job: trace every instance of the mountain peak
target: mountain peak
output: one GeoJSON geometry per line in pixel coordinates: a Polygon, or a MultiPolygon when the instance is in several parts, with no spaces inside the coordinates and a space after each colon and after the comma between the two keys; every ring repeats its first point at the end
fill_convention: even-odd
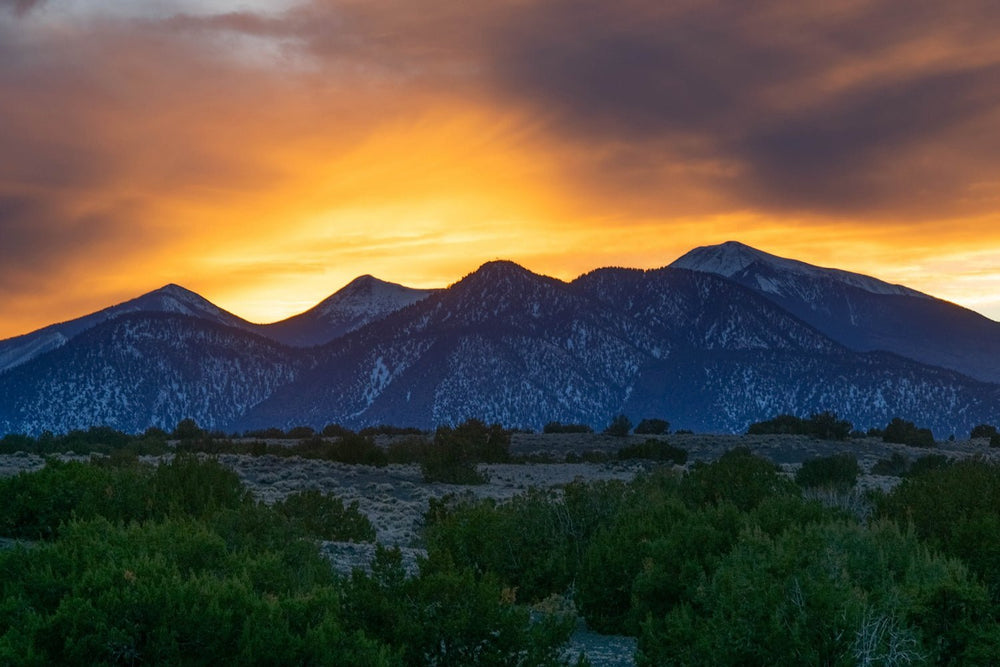
{"type": "Polygon", "coordinates": [[[476,272],[497,273],[505,273],[532,274],[529,270],[510,260],[501,260],[499,259],[486,262],[479,267],[476,272]]]}
{"type": "Polygon", "coordinates": [[[703,246],[695,248],[673,262],[670,266],[674,268],[681,268],[712,273],[726,277],[731,277],[742,271],[755,262],[771,265],[779,265],[784,264],[788,266],[800,264],[804,267],[810,266],[799,262],[778,257],[762,251],[737,241],[730,240],[717,245],[703,246]]]}
{"type": "Polygon", "coordinates": [[[345,290],[361,288],[371,288],[376,286],[389,285],[393,284],[375,277],[369,274],[365,274],[355,278],[344,287],[341,291],[345,290]]]}
{"type": "Polygon", "coordinates": [[[365,274],[356,278],[309,310],[276,323],[264,325],[264,334],[287,345],[305,347],[323,344],[428,297],[433,291],[412,288],[379,279],[369,274],[365,274]]]}
{"type": "Polygon", "coordinates": [[[511,260],[492,260],[485,263],[464,278],[460,282],[470,279],[496,281],[508,281],[514,279],[540,279],[545,277],[535,273],[511,260]]]}
{"type": "Polygon", "coordinates": [[[897,284],[891,284],[867,275],[836,269],[820,267],[796,260],[776,256],[736,241],[728,241],[717,245],[697,247],[673,262],[670,267],[716,274],[728,278],[740,277],[742,283],[752,278],[758,283],[757,287],[766,292],[779,293],[781,288],[774,279],[776,273],[816,279],[831,280],[875,294],[929,298],[925,294],[897,284]]]}
{"type": "Polygon", "coordinates": [[[188,299],[192,298],[203,301],[205,299],[195,292],[175,283],[169,283],[143,296],[167,296],[177,298],[188,299]]]}

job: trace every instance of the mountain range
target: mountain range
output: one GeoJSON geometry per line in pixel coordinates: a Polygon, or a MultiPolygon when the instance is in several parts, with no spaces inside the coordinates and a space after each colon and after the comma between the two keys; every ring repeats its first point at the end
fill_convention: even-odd
{"type": "Polygon", "coordinates": [[[276,426],[342,424],[353,428],[384,423],[427,428],[472,417],[534,430],[553,420],[604,427],[615,414],[669,419],[679,429],[740,433],[749,423],[781,414],[832,410],[861,428],[882,427],[896,415],[933,429],[938,437],[967,433],[972,426],[1000,420],[1000,323],[917,291],[866,276],[777,257],[735,242],[695,249],[663,269],[600,268],[569,282],[538,275],[508,261],[490,262],[444,290],[415,290],[363,275],[304,314],[273,324],[252,324],[173,284],[89,316],[0,342],[0,433],[62,431],[102,424],[133,432],[155,425],[168,429],[187,416],[206,427],[231,431],[276,426]]]}

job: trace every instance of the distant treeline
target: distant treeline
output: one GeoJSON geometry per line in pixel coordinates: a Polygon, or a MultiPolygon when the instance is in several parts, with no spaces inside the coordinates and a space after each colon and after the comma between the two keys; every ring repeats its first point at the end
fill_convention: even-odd
{"type": "MultiPolygon", "coordinates": [[[[47,431],[36,437],[20,434],[9,434],[0,438],[0,454],[24,452],[46,455],[55,453],[106,454],[123,450],[139,455],[156,455],[179,451],[304,457],[378,466],[394,463],[424,463],[446,451],[446,456],[441,465],[466,467],[470,464],[527,460],[512,457],[509,451],[510,438],[514,431],[497,424],[488,425],[475,418],[454,426],[442,426],[432,431],[388,425],[373,426],[354,431],[338,424],[330,424],[319,430],[306,426],[260,429],[230,434],[201,428],[193,419],[182,419],[171,432],[154,426],[139,434],[128,434],[106,426],[95,426],[58,435],[47,431]],[[388,445],[378,446],[375,439],[381,436],[389,437],[388,445]]],[[[886,442],[933,448],[936,440],[930,430],[898,417],[891,420],[883,429],[855,430],[851,423],[831,412],[820,412],[807,417],[784,414],[749,425],[748,435],[782,434],[801,435],[830,440],[877,437],[886,442]]],[[[629,434],[663,436],[670,433],[670,422],[656,418],[643,419],[634,428],[627,415],[617,415],[610,421],[603,434],[623,437],[629,434]]],[[[649,451],[652,459],[675,460],[676,456],[657,449],[652,438],[646,444],[621,447],[617,458],[635,457],[635,451],[649,451]]],[[[542,428],[545,434],[589,434],[595,431],[586,424],[551,421],[542,428]]],[[[982,423],[971,430],[970,438],[988,440],[991,446],[1000,447],[1000,434],[995,426],[982,423]]],[[[609,460],[612,456],[598,451],[569,454],[575,460],[609,460]]],[[[537,454],[529,460],[551,460],[537,454]]],[[[691,431],[676,431],[677,436],[691,431]]]]}
{"type": "MultiPolygon", "coordinates": [[[[931,429],[919,427],[913,423],[898,417],[894,418],[882,429],[872,428],[865,432],[855,430],[851,422],[840,418],[833,412],[813,413],[809,418],[786,414],[779,415],[771,419],[751,424],[747,430],[747,435],[782,434],[802,435],[829,440],[845,440],[849,438],[877,437],[888,443],[904,444],[917,447],[935,447],[935,439],[931,429]]],[[[1000,447],[1000,436],[995,426],[983,424],[973,428],[970,434],[970,439],[984,438],[989,440],[991,446],[1000,447]]]]}

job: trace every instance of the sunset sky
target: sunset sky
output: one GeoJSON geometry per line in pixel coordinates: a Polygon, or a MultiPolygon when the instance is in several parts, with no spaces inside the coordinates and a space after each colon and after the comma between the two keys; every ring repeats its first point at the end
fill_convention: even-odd
{"type": "Polygon", "coordinates": [[[695,246],[737,240],[779,255],[866,273],[951,300],[1000,320],[1000,3],[995,0],[763,0],[758,2],[607,0],[0,0],[0,339],[80,316],[174,281],[251,321],[272,321],[303,311],[362,273],[416,287],[446,286],[490,259],[511,259],[538,273],[569,279],[598,266],[660,267],[695,246]]]}

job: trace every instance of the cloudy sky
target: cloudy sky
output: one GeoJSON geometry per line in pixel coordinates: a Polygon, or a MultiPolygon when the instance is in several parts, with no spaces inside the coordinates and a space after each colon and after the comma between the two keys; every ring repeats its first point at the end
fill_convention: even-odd
{"type": "Polygon", "coordinates": [[[413,286],[446,286],[488,259],[510,258],[537,272],[566,279],[600,266],[662,267],[692,247],[735,239],[777,254],[875,275],[957,302],[1000,320],[1000,29],[1000,4],[992,0],[762,0],[755,2],[628,0],[328,0],[0,0],[0,339],[77,316],[176,281],[249,320],[270,321],[301,312],[364,272],[413,286]]]}

